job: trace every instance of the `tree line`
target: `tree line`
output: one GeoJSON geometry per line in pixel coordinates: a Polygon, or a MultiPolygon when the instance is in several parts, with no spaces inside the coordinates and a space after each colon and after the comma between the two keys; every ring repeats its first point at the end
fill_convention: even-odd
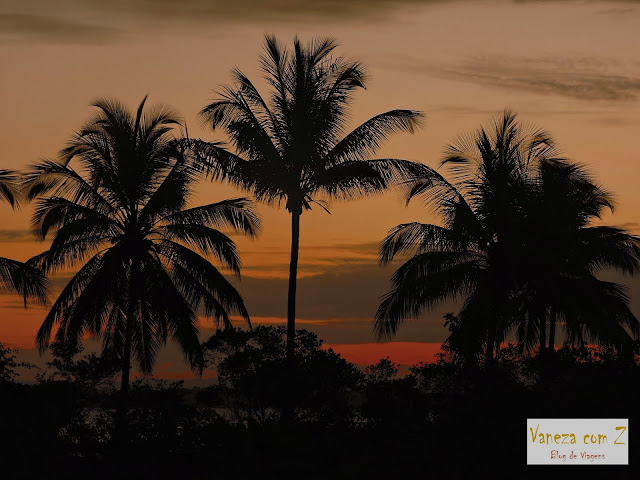
{"type": "MultiPolygon", "coordinates": [[[[83,354],[81,343],[73,349],[53,342],[47,371],[39,371],[34,384],[12,381],[13,373],[19,366],[14,353],[0,347],[0,416],[3,471],[16,478],[63,477],[68,478],[199,478],[211,473],[266,477],[349,478],[359,475],[371,477],[443,475],[462,479],[481,472],[499,478],[538,478],[540,472],[526,467],[523,437],[527,418],[604,418],[614,410],[620,418],[636,418],[639,368],[613,348],[563,345],[554,355],[554,375],[543,381],[537,357],[523,354],[521,347],[513,344],[497,349],[491,368],[469,363],[454,342],[447,341],[436,361],[401,368],[387,358],[362,369],[328,349],[312,331],[296,330],[295,366],[289,367],[286,355],[286,326],[260,326],[251,330],[222,328],[202,344],[206,368],[216,368],[218,381],[208,386],[189,388],[185,381],[142,379],[131,381],[124,438],[120,421],[119,366],[94,353],[83,354]],[[294,403],[294,422],[281,421],[294,403]]],[[[616,478],[638,478],[638,467],[634,463],[616,472],[616,478]]],[[[637,442],[632,429],[629,449],[632,457],[637,442]]],[[[634,344],[636,355],[640,350],[640,342],[634,344]]]]}

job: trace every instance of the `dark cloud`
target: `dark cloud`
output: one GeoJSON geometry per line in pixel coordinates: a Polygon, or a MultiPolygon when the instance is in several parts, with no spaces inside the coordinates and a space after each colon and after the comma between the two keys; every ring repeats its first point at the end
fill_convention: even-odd
{"type": "Polygon", "coordinates": [[[215,21],[240,20],[244,21],[263,20],[290,21],[313,20],[319,17],[337,20],[350,20],[375,17],[382,18],[392,10],[408,6],[420,6],[449,3],[453,0],[353,0],[346,2],[339,0],[253,0],[236,1],[222,0],[184,0],[177,2],[173,0],[118,0],[107,2],[100,0],[60,0],[53,3],[45,0],[33,1],[26,4],[20,0],[10,0],[3,2],[5,11],[54,14],[58,12],[77,16],[100,15],[104,20],[106,15],[124,16],[158,20],[163,19],[170,21],[184,20],[195,21],[215,21]]]}
{"type": "Polygon", "coordinates": [[[11,242],[15,242],[34,241],[35,239],[32,230],[22,229],[16,230],[0,230],[0,243],[11,242]]]}
{"type": "MultiPolygon", "coordinates": [[[[347,267],[365,265],[377,265],[379,242],[363,242],[359,243],[350,243],[327,245],[302,246],[301,261],[298,272],[300,277],[310,276],[323,273],[326,269],[338,266],[343,268],[347,267]]],[[[243,250],[242,256],[258,255],[264,259],[257,264],[249,262],[243,267],[243,278],[257,277],[262,278],[282,278],[288,275],[288,264],[284,263],[289,257],[290,251],[288,247],[278,248],[271,247],[267,250],[243,250]]]]}
{"type": "MultiPolygon", "coordinates": [[[[308,247],[312,257],[300,263],[297,298],[298,302],[297,311],[298,317],[306,319],[349,318],[372,318],[377,307],[379,297],[387,291],[389,278],[392,272],[391,268],[382,268],[377,265],[379,242],[361,242],[308,247]]],[[[286,313],[288,278],[283,273],[288,273],[288,265],[278,264],[270,266],[254,267],[248,265],[240,282],[233,280],[246,299],[247,306],[252,315],[262,317],[285,317],[286,313]],[[276,272],[280,275],[274,277],[267,274],[276,272]],[[252,277],[252,272],[262,273],[252,277]]]]}
{"type": "MultiPolygon", "coordinates": [[[[373,334],[373,321],[381,296],[389,291],[391,274],[399,265],[383,268],[372,262],[368,265],[352,266],[348,268],[337,266],[328,269],[320,274],[298,279],[297,304],[297,318],[305,320],[304,327],[316,332],[330,343],[357,343],[374,341],[373,334]]],[[[239,286],[251,315],[258,317],[273,317],[286,318],[286,313],[288,280],[284,278],[244,278],[239,286]]],[[[415,321],[408,321],[396,340],[401,341],[442,341],[446,336],[442,318],[445,313],[458,310],[453,302],[447,302],[431,312],[425,314],[415,321]]]]}
{"type": "MultiPolygon", "coordinates": [[[[333,267],[318,275],[298,279],[297,318],[303,321],[299,326],[316,332],[329,343],[360,343],[373,341],[373,321],[381,296],[389,291],[391,276],[400,263],[383,268],[373,264],[347,268],[333,267]]],[[[287,278],[244,278],[239,287],[252,316],[286,318],[287,292],[287,278]]],[[[441,342],[447,337],[447,331],[443,326],[445,312],[458,312],[459,302],[448,301],[429,312],[425,312],[418,319],[405,321],[394,341],[441,342]]],[[[640,280],[624,277],[618,274],[606,272],[605,279],[623,283],[630,288],[632,310],[640,317],[640,280]]]]}
{"type": "MultiPolygon", "coordinates": [[[[373,317],[379,301],[379,296],[389,290],[389,277],[398,264],[388,268],[382,268],[373,265],[341,271],[337,268],[318,276],[299,279],[297,326],[314,332],[327,344],[357,344],[374,342],[373,327],[373,317]]],[[[255,324],[261,324],[261,317],[277,317],[283,325],[286,314],[287,279],[245,279],[242,283],[242,290],[249,310],[256,320],[255,324]]],[[[418,319],[406,321],[400,328],[393,340],[399,342],[441,342],[445,340],[448,332],[444,325],[443,315],[448,312],[456,312],[458,308],[455,302],[446,302],[418,319]]],[[[170,341],[161,352],[157,363],[159,373],[178,373],[187,371],[180,352],[175,343],[170,341]]],[[[627,286],[631,301],[631,308],[636,316],[640,316],[640,280],[628,278],[613,272],[603,272],[601,276],[603,280],[619,282],[627,286]]],[[[35,363],[42,367],[49,356],[39,358],[35,349],[21,349],[21,360],[35,363]]],[[[208,320],[201,327],[200,337],[204,340],[214,333],[213,324],[208,320]]],[[[84,342],[85,353],[100,350],[99,340],[91,339],[84,342]]],[[[242,322],[237,321],[236,326],[243,327],[242,322]]],[[[274,323],[271,319],[266,323],[274,323]]]]}
{"type": "MultiPolygon", "coordinates": [[[[318,20],[336,23],[370,21],[388,21],[389,16],[402,9],[453,3],[479,3],[468,0],[292,0],[247,0],[243,1],[215,0],[115,0],[111,1],[95,0],[60,0],[53,2],[42,0],[27,2],[20,0],[5,0],[0,8],[0,40],[9,36],[13,40],[18,40],[15,35],[32,40],[81,43],[102,43],[115,40],[127,28],[138,31],[158,27],[166,29],[167,25],[174,27],[180,24],[223,24],[229,22],[288,22],[317,24],[318,20]]],[[[487,4],[561,3],[557,0],[483,0],[487,4]]],[[[640,0],[587,0],[588,3],[629,7],[638,4],[640,0]]],[[[563,2],[584,3],[586,0],[564,0],[563,2]]]]}
{"type": "Polygon", "coordinates": [[[67,18],[61,18],[54,16],[19,13],[0,13],[0,42],[22,41],[26,38],[36,41],[51,41],[62,43],[102,44],[117,38],[120,32],[117,28],[78,21],[67,18]]]}
{"type": "MultiPolygon", "coordinates": [[[[338,267],[327,269],[324,273],[298,279],[298,300],[297,313],[300,318],[311,319],[372,317],[375,313],[379,296],[383,294],[388,285],[389,272],[375,266],[345,269],[338,267]]],[[[288,278],[243,278],[239,287],[245,298],[249,309],[252,315],[267,317],[286,317],[287,293],[288,278]]]]}
{"type": "Polygon", "coordinates": [[[84,43],[99,44],[116,40],[123,34],[158,29],[166,33],[167,29],[183,26],[194,26],[222,25],[229,22],[255,23],[259,22],[302,23],[314,23],[321,19],[340,23],[364,20],[387,20],[390,13],[405,6],[445,3],[451,0],[353,0],[346,2],[339,0],[248,0],[237,2],[225,0],[183,0],[178,2],[171,0],[118,0],[107,2],[100,0],[59,0],[54,3],[43,0],[28,2],[8,0],[0,5],[0,41],[42,41],[60,43],[84,43]]]}
{"type": "Polygon", "coordinates": [[[619,73],[628,69],[629,65],[620,65],[613,61],[590,57],[576,59],[548,57],[542,58],[472,57],[456,65],[450,66],[427,64],[415,59],[405,58],[394,62],[396,67],[419,72],[437,77],[507,89],[513,89],[535,93],[556,95],[583,100],[591,100],[628,101],[637,99],[640,94],[640,75],[635,67],[632,73],[619,73]]]}
{"type": "Polygon", "coordinates": [[[607,15],[620,17],[621,16],[625,16],[631,14],[637,13],[638,10],[634,7],[614,7],[612,8],[606,8],[599,11],[598,13],[602,15],[607,15]]]}
{"type": "Polygon", "coordinates": [[[528,4],[543,3],[550,4],[554,3],[558,4],[563,3],[580,3],[603,4],[610,4],[631,5],[635,5],[640,4],[640,0],[510,0],[514,3],[519,4],[528,4]]]}

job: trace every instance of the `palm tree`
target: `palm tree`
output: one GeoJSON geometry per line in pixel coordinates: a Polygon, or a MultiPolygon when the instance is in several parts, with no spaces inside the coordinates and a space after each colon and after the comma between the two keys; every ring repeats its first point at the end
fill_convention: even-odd
{"type": "MultiPolygon", "coordinates": [[[[2,257],[0,257],[0,292],[15,292],[23,296],[26,308],[27,299],[32,299],[38,303],[44,304],[46,300],[48,288],[46,278],[43,274],[33,267],[18,261],[2,257]]],[[[18,176],[10,170],[0,169],[0,201],[6,201],[14,208],[18,207],[19,190],[18,187],[18,176]]]]}
{"type": "Polygon", "coordinates": [[[562,319],[567,339],[573,344],[591,341],[622,347],[630,343],[630,333],[635,336],[640,332],[640,325],[629,308],[625,289],[622,285],[597,279],[596,274],[603,269],[616,270],[633,276],[640,271],[640,239],[618,228],[606,226],[592,226],[591,221],[600,218],[605,209],[614,210],[611,194],[594,183],[583,165],[560,161],[546,160],[537,165],[522,227],[524,234],[524,261],[518,270],[522,273],[520,291],[523,308],[537,313],[518,325],[519,340],[530,348],[537,340],[541,351],[554,349],[558,319],[562,319]]]}
{"type": "Polygon", "coordinates": [[[331,39],[316,40],[305,46],[296,37],[292,52],[280,45],[273,36],[267,36],[261,62],[265,78],[271,87],[270,97],[265,100],[250,80],[237,69],[232,72],[235,85],[224,87],[219,98],[202,109],[201,115],[213,129],[222,128],[231,139],[235,153],[220,145],[195,141],[190,143],[202,167],[215,179],[224,179],[250,192],[260,201],[270,204],[284,204],[291,215],[291,248],[288,293],[287,359],[293,365],[296,309],[296,288],[301,214],[315,204],[328,211],[325,199],[350,200],[383,191],[390,183],[416,168],[410,161],[372,158],[389,135],[398,132],[412,132],[420,125],[421,113],[411,110],[392,110],[375,116],[348,133],[346,129],[348,107],[355,91],[365,86],[365,73],[359,63],[331,56],[337,44],[331,39]]]}
{"type": "Polygon", "coordinates": [[[31,198],[39,196],[33,219],[34,227],[43,240],[53,231],[50,249],[33,258],[31,263],[50,273],[61,270],[80,267],[54,303],[37,334],[37,342],[42,352],[47,347],[54,326],[58,325],[55,337],[59,344],[74,346],[86,333],[103,336],[103,353],[112,355],[122,366],[121,393],[127,397],[132,354],[143,374],[151,373],[159,347],[171,336],[177,341],[192,369],[201,373],[203,362],[196,317],[198,309],[228,326],[230,312],[237,312],[249,322],[249,316],[239,293],[210,261],[211,256],[239,276],[240,262],[235,243],[218,229],[223,227],[252,236],[257,234],[259,223],[247,200],[239,198],[192,208],[185,208],[198,173],[185,158],[172,132],[179,119],[168,107],[157,107],[143,114],[146,96],[133,116],[119,101],[100,100],[92,104],[100,110],[71,140],[57,161],[43,161],[34,165],[25,176],[31,198]]]}
{"type": "Polygon", "coordinates": [[[505,111],[502,117],[495,119],[491,130],[480,129],[476,134],[461,137],[448,147],[441,165],[447,165],[451,171],[453,182],[447,180],[435,170],[425,167],[420,175],[409,183],[407,203],[415,196],[423,196],[442,217],[443,225],[412,223],[399,225],[390,231],[380,246],[380,262],[387,265],[398,253],[415,252],[414,256],[404,263],[392,277],[392,290],[384,296],[376,314],[375,331],[379,338],[394,336],[401,321],[413,317],[447,299],[464,299],[458,318],[465,335],[484,338],[487,363],[492,360],[495,345],[504,339],[510,317],[509,300],[513,294],[514,273],[512,262],[519,240],[518,222],[523,211],[515,200],[527,192],[526,176],[528,165],[554,154],[553,144],[544,131],[524,128],[516,122],[515,115],[505,111]]]}
{"type": "Polygon", "coordinates": [[[637,322],[629,310],[627,300],[620,286],[600,281],[594,275],[602,267],[615,267],[631,274],[638,269],[638,240],[622,231],[608,227],[587,227],[589,221],[611,204],[608,195],[592,183],[580,167],[556,156],[557,150],[547,132],[518,124],[514,115],[506,111],[489,132],[482,128],[474,135],[463,137],[449,147],[442,163],[450,166],[453,184],[435,171],[425,168],[421,176],[410,183],[408,201],[419,194],[432,203],[443,218],[443,225],[413,223],[396,226],[383,241],[380,251],[381,263],[387,264],[400,252],[415,252],[396,272],[392,279],[393,289],[383,299],[376,315],[375,329],[379,337],[391,337],[400,323],[449,298],[464,300],[458,318],[465,337],[482,337],[486,346],[486,360],[490,363],[495,348],[515,325],[522,341],[531,347],[532,338],[539,338],[543,349],[545,345],[546,318],[550,316],[554,337],[557,315],[563,314],[572,338],[583,338],[586,332],[604,342],[621,340],[626,327],[637,332],[637,322]]]}

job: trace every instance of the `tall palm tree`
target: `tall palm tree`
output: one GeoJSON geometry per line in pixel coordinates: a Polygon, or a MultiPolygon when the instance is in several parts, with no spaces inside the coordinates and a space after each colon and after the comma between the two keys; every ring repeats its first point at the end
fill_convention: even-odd
{"type": "Polygon", "coordinates": [[[127,397],[132,354],[143,373],[150,373],[160,346],[171,336],[177,341],[192,369],[199,372],[203,369],[203,356],[199,342],[196,313],[199,309],[219,322],[229,323],[229,312],[237,312],[249,322],[249,316],[239,293],[210,261],[211,256],[239,276],[240,262],[235,243],[218,229],[224,227],[253,237],[259,229],[258,219],[245,199],[233,199],[191,208],[186,207],[197,173],[185,158],[172,132],[180,120],[168,107],[158,107],[143,113],[146,96],[133,116],[119,101],[99,100],[93,104],[99,111],[71,140],[57,161],[43,161],[34,165],[26,175],[26,183],[31,197],[38,197],[32,224],[43,240],[53,231],[50,249],[30,261],[48,273],[80,267],[54,303],[37,334],[37,342],[41,350],[47,348],[54,325],[58,325],[55,337],[60,344],[74,345],[86,334],[102,334],[104,351],[122,363],[121,393],[127,397]]]}
{"type": "MultiPolygon", "coordinates": [[[[48,287],[46,277],[39,271],[33,267],[18,261],[2,257],[0,257],[0,292],[15,292],[23,296],[25,304],[29,298],[43,305],[46,301],[48,287]]],[[[18,176],[10,170],[0,169],[0,201],[6,201],[14,208],[18,207],[19,190],[18,185],[18,176]]]]}
{"type": "Polygon", "coordinates": [[[380,262],[387,265],[398,253],[415,252],[414,256],[402,265],[392,277],[392,290],[384,296],[376,314],[375,329],[378,337],[392,337],[403,320],[413,317],[447,299],[464,299],[458,318],[465,335],[484,338],[487,363],[493,358],[495,345],[504,339],[510,316],[509,307],[514,277],[513,260],[519,240],[518,222],[522,214],[521,206],[515,200],[526,193],[528,164],[554,156],[554,147],[548,135],[540,130],[524,128],[516,122],[515,115],[506,112],[495,119],[491,129],[482,128],[474,134],[461,137],[448,147],[441,164],[450,168],[452,183],[435,170],[425,167],[420,175],[409,183],[407,203],[415,196],[422,196],[442,217],[443,225],[412,223],[400,225],[391,230],[380,246],[380,262]]]}
{"type": "Polygon", "coordinates": [[[519,340],[531,348],[537,340],[541,351],[554,349],[558,319],[562,319],[566,336],[571,343],[583,343],[589,340],[621,347],[630,342],[630,334],[636,336],[640,331],[640,325],[629,308],[625,288],[621,285],[600,280],[596,275],[603,269],[616,270],[633,276],[640,271],[640,239],[618,228],[606,226],[592,226],[591,221],[600,218],[605,209],[613,211],[614,207],[611,195],[596,184],[582,165],[566,162],[547,160],[540,163],[533,173],[531,194],[528,198],[522,225],[524,245],[523,262],[518,269],[521,273],[520,298],[522,307],[530,310],[528,321],[520,322],[518,328],[519,340]]]}
{"type": "Polygon", "coordinates": [[[234,85],[225,87],[220,94],[220,98],[205,107],[200,114],[214,130],[220,128],[226,132],[235,148],[234,153],[220,145],[196,141],[191,144],[204,169],[214,178],[226,180],[254,194],[255,198],[266,203],[284,204],[291,215],[291,248],[288,293],[287,359],[293,365],[296,309],[296,288],[301,214],[316,204],[327,211],[326,199],[350,200],[382,191],[394,180],[411,171],[415,164],[402,160],[373,158],[376,152],[390,135],[397,132],[412,132],[420,125],[421,113],[411,110],[392,110],[373,117],[350,132],[346,131],[348,107],[355,91],[365,87],[365,73],[360,63],[332,56],[336,43],[331,39],[316,40],[305,46],[296,37],[292,51],[280,45],[273,36],[267,36],[261,62],[265,78],[271,87],[269,99],[264,99],[249,78],[237,69],[233,71],[234,85]]]}
{"type": "Polygon", "coordinates": [[[421,176],[410,183],[408,201],[417,195],[425,197],[442,216],[443,225],[411,223],[393,228],[380,246],[381,263],[386,264],[401,252],[415,252],[413,256],[396,271],[392,279],[393,289],[383,299],[376,316],[375,329],[379,337],[392,336],[404,319],[412,317],[448,298],[463,299],[459,320],[465,335],[484,338],[487,362],[491,361],[494,350],[510,329],[516,327],[522,341],[531,347],[532,338],[539,338],[543,349],[545,345],[546,318],[552,316],[552,331],[555,336],[556,315],[563,314],[571,336],[582,338],[585,332],[606,342],[622,339],[626,327],[637,332],[637,325],[620,286],[599,281],[594,275],[601,267],[614,267],[633,274],[638,269],[638,244],[636,238],[611,227],[584,227],[605,208],[611,206],[608,195],[591,182],[579,166],[557,157],[557,149],[546,131],[520,125],[513,114],[505,112],[488,131],[483,128],[449,146],[442,164],[450,167],[453,183],[426,167],[421,176]],[[612,311],[608,316],[603,313],[605,305],[612,311]]]}

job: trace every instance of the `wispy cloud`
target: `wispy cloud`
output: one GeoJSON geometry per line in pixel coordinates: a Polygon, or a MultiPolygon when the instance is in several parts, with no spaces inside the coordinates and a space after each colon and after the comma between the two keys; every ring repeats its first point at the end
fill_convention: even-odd
{"type": "MultiPolygon", "coordinates": [[[[618,6],[610,8],[605,8],[597,12],[602,15],[614,16],[617,17],[626,16],[632,14],[636,14],[640,12],[636,7],[632,6],[631,7],[627,6],[618,6]]],[[[629,2],[632,3],[638,3],[636,2],[629,2]]]]}
{"type": "Polygon", "coordinates": [[[35,239],[32,230],[22,229],[17,229],[15,230],[0,230],[0,243],[10,242],[14,242],[35,241],[35,239]]]}
{"type": "MultiPolygon", "coordinates": [[[[117,40],[126,29],[141,30],[156,27],[164,28],[168,24],[175,26],[181,23],[191,25],[221,25],[229,22],[310,23],[317,24],[318,20],[333,23],[383,21],[388,21],[390,15],[407,8],[424,8],[435,5],[458,4],[479,4],[480,0],[349,0],[246,0],[239,2],[224,0],[183,0],[179,2],[164,0],[135,0],[106,2],[102,0],[33,0],[29,2],[22,0],[5,0],[0,7],[0,40],[17,40],[16,35],[23,39],[65,43],[103,43],[117,40]]],[[[635,9],[640,0],[564,0],[573,3],[601,4],[611,10],[635,9]]],[[[483,4],[558,4],[557,0],[483,0],[483,4]]]]}
{"type": "Polygon", "coordinates": [[[636,64],[622,64],[613,60],[592,57],[574,58],[545,57],[529,58],[497,57],[470,57],[457,64],[451,65],[438,65],[407,58],[396,58],[393,62],[396,67],[419,72],[432,76],[473,83],[505,89],[514,89],[541,94],[561,96],[583,100],[631,101],[637,99],[640,94],[640,73],[636,64]]]}
{"type": "Polygon", "coordinates": [[[61,43],[103,44],[118,38],[120,30],[111,26],[105,26],[94,23],[89,23],[69,18],[62,18],[55,16],[24,13],[0,13],[0,42],[21,42],[26,39],[34,41],[50,41],[61,43]]]}
{"type": "MultiPolygon", "coordinates": [[[[379,242],[362,242],[360,243],[343,243],[320,245],[302,245],[300,255],[300,266],[297,278],[304,278],[319,275],[336,267],[345,268],[372,265],[377,266],[379,242]]],[[[289,269],[289,260],[290,252],[289,248],[276,248],[272,247],[267,250],[253,250],[243,251],[243,259],[245,263],[242,274],[243,278],[280,279],[288,279],[289,269]]]]}
{"type": "MultiPolygon", "coordinates": [[[[562,3],[580,3],[585,4],[622,5],[636,5],[640,4],[640,0],[510,0],[514,3],[519,4],[532,4],[539,3],[543,4],[562,3]]],[[[624,7],[618,7],[621,8],[626,8],[624,7]]]]}
{"type": "Polygon", "coordinates": [[[314,23],[319,19],[328,20],[335,23],[354,22],[375,20],[386,21],[393,11],[406,6],[419,6],[448,3],[453,0],[353,0],[346,2],[339,0],[247,0],[240,2],[224,0],[183,0],[179,2],[166,1],[136,0],[108,2],[100,0],[61,0],[54,2],[46,0],[35,0],[28,2],[20,0],[5,0],[0,7],[0,42],[15,41],[42,41],[60,43],[100,44],[115,41],[125,33],[137,32],[160,28],[183,26],[222,25],[230,22],[239,23],[273,22],[286,23],[314,23]]]}

